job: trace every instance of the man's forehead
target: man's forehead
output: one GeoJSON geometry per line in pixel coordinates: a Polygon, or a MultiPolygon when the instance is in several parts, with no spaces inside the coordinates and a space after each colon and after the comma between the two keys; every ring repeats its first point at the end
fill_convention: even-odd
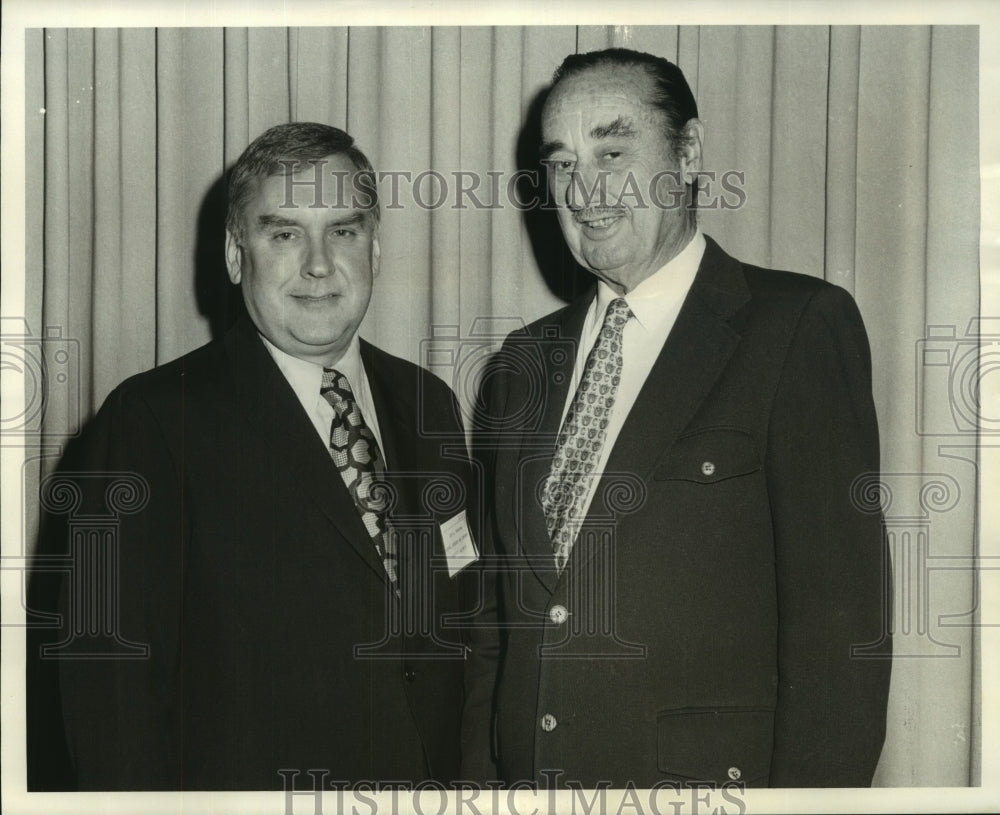
{"type": "Polygon", "coordinates": [[[557,84],[545,105],[542,118],[543,131],[560,128],[576,129],[584,125],[593,125],[612,121],[620,117],[637,121],[655,119],[655,110],[645,102],[650,92],[649,79],[643,72],[630,69],[622,69],[614,71],[596,69],[569,78],[557,84]]]}
{"type": "Polygon", "coordinates": [[[616,115],[637,115],[645,106],[642,100],[623,92],[612,92],[588,96],[572,96],[556,100],[553,104],[546,106],[543,116],[544,121],[578,121],[586,118],[601,117],[612,113],[616,115]]]}
{"type": "Polygon", "coordinates": [[[322,159],[298,162],[288,161],[285,165],[288,171],[275,173],[259,180],[253,198],[253,204],[260,208],[268,210],[333,208],[345,211],[356,208],[359,201],[360,181],[357,177],[358,171],[351,161],[341,156],[332,156],[322,159]]]}
{"type": "Polygon", "coordinates": [[[623,93],[609,93],[577,101],[570,100],[566,103],[558,103],[545,110],[542,122],[542,134],[545,141],[569,137],[588,136],[600,138],[602,134],[618,132],[623,128],[634,129],[644,124],[653,125],[656,119],[656,111],[640,99],[623,93]]]}

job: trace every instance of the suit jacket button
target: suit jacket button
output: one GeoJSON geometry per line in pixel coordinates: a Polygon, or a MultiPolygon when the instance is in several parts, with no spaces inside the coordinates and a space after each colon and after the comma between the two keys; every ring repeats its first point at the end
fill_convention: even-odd
{"type": "Polygon", "coordinates": [[[737,767],[733,766],[728,769],[728,775],[730,779],[735,781],[741,778],[742,774],[741,770],[737,767]]]}
{"type": "Polygon", "coordinates": [[[553,624],[560,625],[566,621],[568,617],[568,612],[565,606],[558,604],[552,607],[549,612],[549,618],[553,624]]]}
{"type": "Polygon", "coordinates": [[[552,732],[557,726],[557,719],[551,714],[546,714],[541,717],[540,724],[544,732],[552,732]]]}
{"type": "Polygon", "coordinates": [[[703,475],[708,476],[713,475],[716,469],[716,465],[710,461],[705,461],[701,466],[701,471],[703,475]]]}
{"type": "Polygon", "coordinates": [[[404,677],[407,682],[413,682],[416,677],[416,673],[415,669],[411,668],[406,668],[404,671],[404,677]]]}

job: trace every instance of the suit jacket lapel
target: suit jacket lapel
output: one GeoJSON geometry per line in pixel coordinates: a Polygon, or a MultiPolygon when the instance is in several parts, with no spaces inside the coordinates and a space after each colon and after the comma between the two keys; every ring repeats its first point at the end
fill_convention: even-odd
{"type": "MultiPolygon", "coordinates": [[[[422,556],[432,556],[436,532],[436,521],[422,504],[421,491],[436,458],[432,449],[425,448],[417,427],[419,421],[418,404],[419,394],[410,392],[403,384],[411,381],[409,377],[401,375],[396,359],[362,339],[361,356],[374,401],[386,464],[386,478],[394,497],[389,510],[389,522],[399,531],[416,529],[427,523],[431,536],[425,543],[432,548],[422,556]]],[[[397,556],[400,562],[400,578],[412,568],[422,546],[414,547],[415,537],[403,535],[398,538],[397,556]]]]}
{"type": "Polygon", "coordinates": [[[403,385],[404,379],[396,375],[394,359],[362,339],[361,354],[364,368],[370,384],[380,431],[388,478],[395,490],[396,498],[391,511],[396,515],[412,515],[419,510],[418,488],[412,477],[402,477],[418,472],[430,463],[417,448],[421,441],[416,428],[418,421],[417,394],[409,393],[403,385]]]}
{"type": "MultiPolygon", "coordinates": [[[[246,422],[248,435],[265,439],[288,463],[286,477],[298,483],[296,493],[324,514],[339,534],[382,579],[388,581],[382,564],[339,472],[318,438],[315,429],[294,392],[262,343],[252,322],[244,315],[226,337],[227,350],[237,386],[237,402],[243,415],[239,420],[246,422]]],[[[288,512],[303,511],[291,505],[288,512]]]]}
{"type": "MultiPolygon", "coordinates": [[[[706,249],[694,281],[668,337],[635,402],[610,454],[605,471],[594,497],[588,515],[590,521],[607,523],[614,513],[607,500],[615,491],[615,485],[634,479],[638,482],[646,482],[658,460],[690,422],[724,369],[739,341],[740,335],[730,324],[730,319],[750,298],[740,263],[726,254],[712,239],[706,237],[706,249]]],[[[595,554],[593,547],[574,547],[570,562],[584,563],[595,554]]],[[[635,491],[634,483],[624,494],[635,491]]]]}

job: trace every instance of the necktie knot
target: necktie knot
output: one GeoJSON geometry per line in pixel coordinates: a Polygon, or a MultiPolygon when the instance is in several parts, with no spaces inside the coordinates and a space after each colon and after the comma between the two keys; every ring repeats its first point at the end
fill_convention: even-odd
{"type": "Polygon", "coordinates": [[[336,369],[324,367],[321,383],[321,395],[334,409],[338,415],[349,409],[355,400],[349,381],[345,375],[336,369]]]}
{"type": "Polygon", "coordinates": [[[620,330],[632,316],[634,316],[627,302],[624,298],[619,297],[611,301],[608,306],[606,311],[604,323],[604,327],[610,327],[616,330],[620,330]]]}

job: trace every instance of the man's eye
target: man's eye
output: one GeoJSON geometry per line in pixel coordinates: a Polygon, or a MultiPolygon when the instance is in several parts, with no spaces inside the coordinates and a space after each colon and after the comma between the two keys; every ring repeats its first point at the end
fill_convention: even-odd
{"type": "Polygon", "coordinates": [[[619,151],[609,151],[604,154],[604,157],[613,160],[621,157],[622,153],[619,151]]]}
{"type": "Polygon", "coordinates": [[[563,174],[572,172],[575,166],[575,161],[568,159],[555,159],[549,161],[549,165],[554,172],[563,174]]]}
{"type": "Polygon", "coordinates": [[[357,233],[352,229],[345,228],[335,229],[333,234],[337,237],[352,237],[357,233]]]}
{"type": "Polygon", "coordinates": [[[285,242],[295,237],[294,233],[289,231],[281,231],[273,234],[272,237],[275,240],[281,242],[285,242]]]}

